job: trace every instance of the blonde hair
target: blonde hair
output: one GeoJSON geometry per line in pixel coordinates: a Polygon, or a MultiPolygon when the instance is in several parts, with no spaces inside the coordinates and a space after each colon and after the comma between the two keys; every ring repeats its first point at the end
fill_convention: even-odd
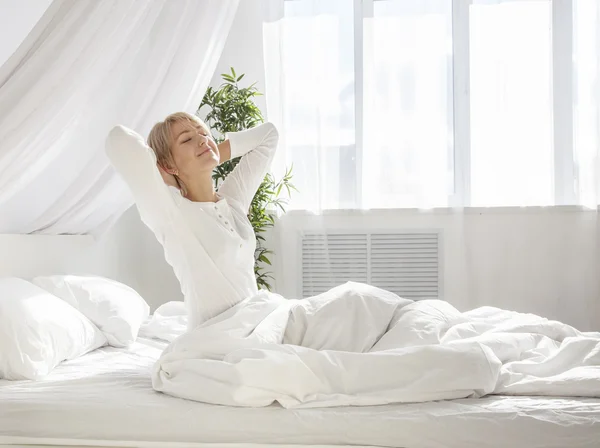
{"type": "MultiPolygon", "coordinates": [[[[165,169],[175,168],[175,165],[171,150],[173,142],[173,136],[171,131],[171,127],[174,123],[181,122],[188,122],[193,125],[201,125],[208,133],[209,130],[205,123],[197,116],[184,112],[177,112],[169,115],[162,121],[155,124],[149,134],[147,141],[148,146],[153,150],[156,156],[158,164],[165,169]]],[[[186,196],[187,192],[185,185],[178,175],[174,175],[182,195],[186,196]]]]}

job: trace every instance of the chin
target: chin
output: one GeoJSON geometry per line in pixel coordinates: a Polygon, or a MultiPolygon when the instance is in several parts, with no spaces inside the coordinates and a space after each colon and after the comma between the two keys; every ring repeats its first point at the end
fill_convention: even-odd
{"type": "Polygon", "coordinates": [[[218,166],[218,160],[214,156],[202,163],[203,169],[212,171],[212,170],[218,166]]]}

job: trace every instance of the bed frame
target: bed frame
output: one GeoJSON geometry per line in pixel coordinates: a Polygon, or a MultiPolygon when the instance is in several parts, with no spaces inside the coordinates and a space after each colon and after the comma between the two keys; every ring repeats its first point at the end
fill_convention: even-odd
{"type": "Polygon", "coordinates": [[[87,236],[61,236],[0,234],[0,277],[6,277],[11,276],[27,278],[39,275],[68,273],[74,270],[81,270],[82,265],[89,265],[89,259],[88,255],[94,246],[94,238],[87,236]]]}

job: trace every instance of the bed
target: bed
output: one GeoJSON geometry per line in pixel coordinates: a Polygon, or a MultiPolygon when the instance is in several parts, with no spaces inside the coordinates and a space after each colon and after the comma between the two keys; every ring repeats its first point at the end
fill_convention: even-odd
{"type": "Polygon", "coordinates": [[[480,399],[369,407],[286,410],[278,406],[254,409],[215,406],[174,398],[155,392],[151,387],[149,369],[167,343],[161,341],[141,338],[129,349],[102,348],[60,366],[43,381],[0,381],[0,445],[7,446],[197,447],[300,446],[374,446],[414,448],[423,447],[596,447],[600,445],[600,399],[514,397],[497,396],[480,399]]]}
{"type": "MultiPolygon", "coordinates": [[[[313,447],[362,446],[417,448],[488,447],[571,448],[600,446],[600,399],[591,399],[491,396],[486,398],[370,407],[344,407],[316,409],[288,410],[276,405],[264,408],[238,408],[210,405],[176,398],[156,392],[151,388],[150,369],[167,343],[160,340],[140,337],[133,346],[126,348],[103,347],[59,366],[42,381],[0,381],[0,446],[22,447],[41,446],[159,447],[220,448],[309,446],[313,447]]],[[[0,235],[0,246],[12,249],[4,252],[6,259],[0,265],[0,275],[30,276],[42,273],[68,272],[81,266],[81,254],[95,248],[85,237],[37,237],[0,235]],[[10,254],[20,254],[19,260],[10,254]]]]}

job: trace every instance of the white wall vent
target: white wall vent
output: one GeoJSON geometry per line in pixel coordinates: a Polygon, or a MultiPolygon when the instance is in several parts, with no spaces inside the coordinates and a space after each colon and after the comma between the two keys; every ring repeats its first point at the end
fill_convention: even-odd
{"type": "Polygon", "coordinates": [[[366,283],[391,291],[402,297],[412,299],[441,298],[440,255],[440,235],[438,231],[422,232],[352,233],[303,233],[301,240],[302,297],[308,297],[318,294],[347,281],[354,281],[366,283]]]}

